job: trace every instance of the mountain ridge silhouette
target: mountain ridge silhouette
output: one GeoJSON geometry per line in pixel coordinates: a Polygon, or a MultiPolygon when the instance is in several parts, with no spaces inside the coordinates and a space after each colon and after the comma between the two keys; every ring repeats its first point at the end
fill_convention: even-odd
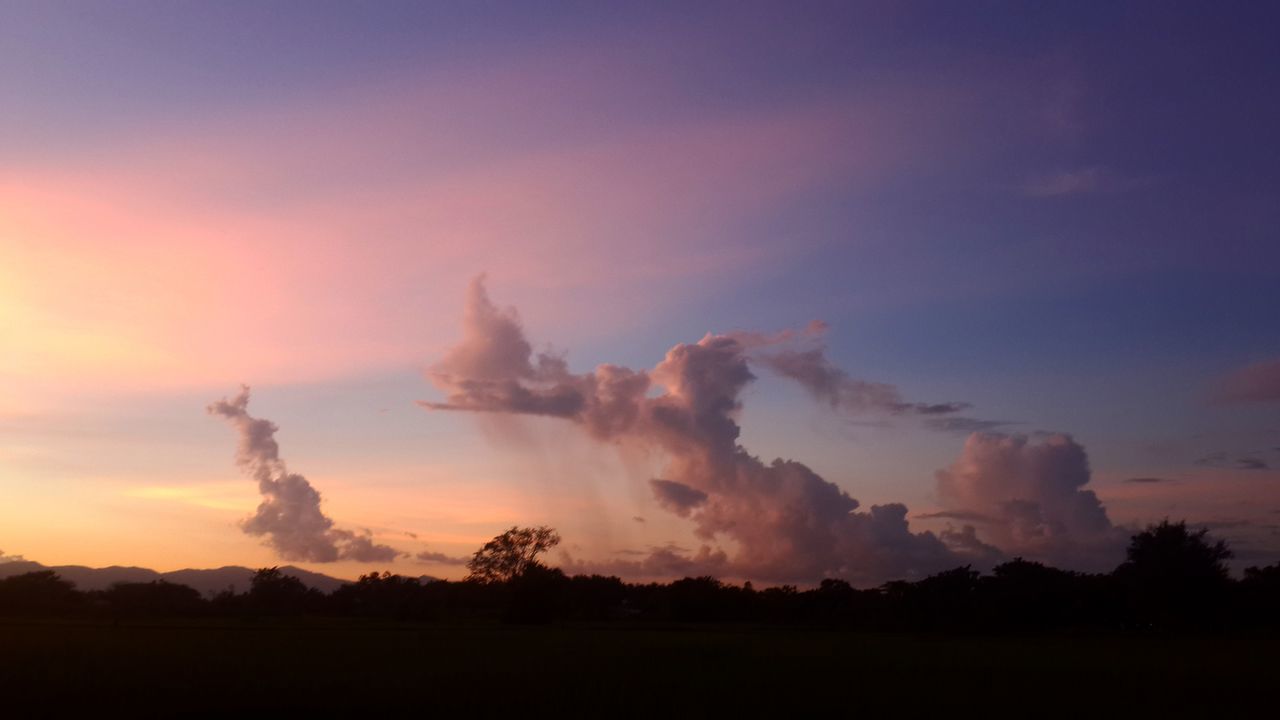
{"type": "MultiPolygon", "coordinates": [[[[256,569],[235,565],[216,568],[187,568],[165,572],[134,566],[112,566],[97,568],[79,565],[48,566],[38,562],[24,559],[0,562],[0,579],[36,571],[51,570],[83,591],[104,590],[118,583],[165,581],[190,586],[207,597],[231,588],[236,593],[247,591],[256,569]]],[[[282,574],[297,578],[305,585],[327,594],[354,580],[334,577],[290,565],[279,567],[282,574]]],[[[438,580],[434,577],[423,575],[419,579],[424,582],[438,580]]]]}

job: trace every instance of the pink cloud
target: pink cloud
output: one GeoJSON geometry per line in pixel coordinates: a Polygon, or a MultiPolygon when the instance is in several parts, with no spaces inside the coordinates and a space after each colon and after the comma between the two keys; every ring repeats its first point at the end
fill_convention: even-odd
{"type": "Polygon", "coordinates": [[[1258,402],[1273,402],[1280,401],[1280,359],[1261,362],[1239,369],[1218,381],[1214,394],[1214,399],[1220,402],[1233,403],[1258,402]]]}
{"type": "Polygon", "coordinates": [[[968,438],[958,459],[948,468],[937,472],[938,495],[944,511],[931,515],[972,522],[977,536],[964,538],[968,541],[980,540],[1011,556],[1022,556],[1070,568],[1106,571],[1121,560],[1124,537],[1112,524],[1105,509],[1094,492],[1086,488],[1092,477],[1085,449],[1067,434],[1052,434],[1033,442],[1028,436],[993,433],[974,433],[968,438]]]}
{"type": "MultiPolygon", "coordinates": [[[[468,293],[461,340],[429,373],[430,380],[445,393],[445,400],[422,402],[427,409],[542,416],[567,420],[598,441],[637,443],[665,460],[661,476],[648,482],[659,506],[692,522],[698,537],[708,545],[699,558],[686,558],[689,567],[703,567],[711,557],[731,576],[774,581],[813,581],[833,575],[867,583],[926,574],[960,562],[934,534],[910,531],[905,506],[893,502],[861,510],[859,502],[800,462],[781,459],[764,462],[738,443],[742,391],[756,378],[751,369],[753,343],[806,337],[806,333],[707,335],[696,343],[679,343],[649,372],[602,364],[590,373],[572,373],[563,358],[547,353],[534,353],[515,310],[495,307],[478,277],[468,293]]],[[[638,574],[672,566],[672,558],[654,556],[632,567],[638,574]]]]}
{"type": "Polygon", "coordinates": [[[262,500],[254,514],[240,523],[244,532],[262,538],[283,560],[330,563],[340,559],[358,562],[390,562],[404,553],[388,546],[374,543],[370,531],[358,532],[335,527],[333,520],[322,511],[320,493],[304,476],[289,471],[280,455],[275,435],[278,429],[273,422],[248,415],[249,389],[246,385],[235,397],[214,402],[206,408],[210,414],[222,417],[237,430],[238,436],[237,465],[257,483],[262,500]]]}

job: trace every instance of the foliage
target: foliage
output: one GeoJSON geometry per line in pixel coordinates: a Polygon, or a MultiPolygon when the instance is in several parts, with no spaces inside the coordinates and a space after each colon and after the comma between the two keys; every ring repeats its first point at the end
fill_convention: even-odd
{"type": "Polygon", "coordinates": [[[75,611],[82,606],[83,596],[76,592],[73,584],[60,578],[54,571],[42,570],[0,579],[0,614],[37,615],[61,614],[75,611]]]}
{"type": "Polygon", "coordinates": [[[98,599],[115,615],[159,616],[189,616],[203,614],[205,605],[198,591],[183,585],[160,580],[152,582],[118,583],[98,594],[98,599]]]}
{"type": "Polygon", "coordinates": [[[319,609],[325,597],[317,591],[309,588],[298,578],[284,574],[278,567],[259,569],[252,578],[249,591],[246,598],[248,607],[258,613],[271,615],[292,614],[319,609]]]}
{"type": "Polygon", "coordinates": [[[1190,531],[1184,521],[1175,523],[1165,520],[1132,537],[1126,560],[1114,573],[1126,592],[1131,620],[1142,627],[1163,628],[1196,625],[1206,626],[1220,624],[1230,585],[1229,571],[1225,562],[1233,555],[1224,542],[1210,540],[1205,529],[1190,531]]]}
{"type": "Polygon", "coordinates": [[[538,565],[537,556],[560,543],[561,537],[552,529],[545,526],[522,528],[515,526],[485,544],[467,564],[470,573],[467,579],[474,582],[485,583],[507,582],[522,575],[530,568],[538,565]]]}

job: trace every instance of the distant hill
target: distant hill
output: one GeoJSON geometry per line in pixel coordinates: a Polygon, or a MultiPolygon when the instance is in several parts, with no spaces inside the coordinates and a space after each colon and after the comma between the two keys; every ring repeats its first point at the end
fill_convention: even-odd
{"type": "MultiPolygon", "coordinates": [[[[75,565],[61,566],[45,566],[35,561],[19,560],[0,563],[0,578],[43,570],[54,570],[60,577],[73,583],[78,589],[86,591],[107,589],[114,584],[126,582],[148,582],[161,580],[190,586],[206,596],[229,589],[242,593],[248,589],[254,569],[238,566],[229,566],[213,569],[185,569],[162,573],[146,568],[114,566],[103,568],[93,568],[75,565]]],[[[349,581],[291,566],[280,567],[283,574],[297,578],[309,586],[327,594],[349,581]]],[[[424,576],[423,581],[435,579],[424,576]]]]}

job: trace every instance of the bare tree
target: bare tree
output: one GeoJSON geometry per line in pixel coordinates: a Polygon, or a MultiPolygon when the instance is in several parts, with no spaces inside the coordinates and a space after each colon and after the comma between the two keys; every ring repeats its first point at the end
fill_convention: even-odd
{"type": "Polygon", "coordinates": [[[467,579],[484,583],[505,582],[522,575],[531,567],[540,565],[536,559],[538,555],[559,544],[561,538],[553,529],[545,526],[526,528],[514,527],[485,544],[467,564],[470,573],[467,579]]]}

